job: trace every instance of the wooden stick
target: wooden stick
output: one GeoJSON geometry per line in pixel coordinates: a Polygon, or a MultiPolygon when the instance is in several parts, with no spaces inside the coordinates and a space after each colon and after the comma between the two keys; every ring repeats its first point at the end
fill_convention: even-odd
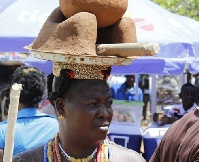
{"type": "Polygon", "coordinates": [[[6,162],[12,162],[13,150],[14,146],[14,142],[15,128],[17,116],[18,110],[19,101],[20,93],[23,85],[14,83],[10,92],[10,103],[8,113],[8,121],[6,133],[6,138],[4,152],[3,161],[6,162]]]}
{"type": "MultiPolygon", "coordinates": [[[[160,48],[158,43],[154,43],[126,43],[108,44],[96,44],[96,52],[97,56],[115,56],[127,58],[128,57],[145,56],[150,56],[154,55],[159,52],[160,48]]],[[[33,50],[37,51],[37,49],[32,49],[31,46],[27,46],[23,48],[30,50],[30,52],[33,50]]],[[[52,53],[53,55],[53,52],[43,51],[39,51],[41,52],[52,53]]],[[[64,52],[62,53],[59,54],[69,54],[64,52]]],[[[84,56],[89,56],[86,54],[84,54],[84,56]]],[[[72,55],[70,56],[74,56],[76,55],[72,55]]]]}
{"type": "Polygon", "coordinates": [[[118,44],[97,44],[96,48],[97,52],[97,55],[102,56],[117,56],[124,57],[141,56],[151,56],[159,52],[159,44],[157,43],[120,43],[118,44]]]}

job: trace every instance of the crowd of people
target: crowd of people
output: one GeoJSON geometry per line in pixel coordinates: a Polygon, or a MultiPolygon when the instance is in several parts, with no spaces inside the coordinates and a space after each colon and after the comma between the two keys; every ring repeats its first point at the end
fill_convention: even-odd
{"type": "MultiPolygon", "coordinates": [[[[9,94],[11,85],[14,83],[22,84],[22,90],[20,94],[14,141],[13,158],[14,162],[27,162],[31,161],[38,162],[44,162],[56,161],[60,162],[69,161],[80,161],[92,162],[110,161],[119,162],[123,161],[138,162],[144,162],[145,160],[140,153],[118,145],[111,141],[107,136],[112,118],[113,114],[112,105],[113,99],[135,101],[139,101],[144,102],[143,113],[143,119],[146,119],[146,105],[149,101],[149,81],[146,75],[139,82],[138,92],[136,92],[134,75],[125,75],[126,80],[118,87],[110,87],[106,81],[110,73],[110,69],[107,69],[103,75],[98,79],[91,79],[73,78],[72,72],[75,73],[70,69],[62,69],[60,77],[50,74],[47,79],[43,72],[33,67],[22,66],[17,68],[13,73],[7,86],[2,90],[1,97],[1,105],[3,100],[4,115],[7,117],[9,109],[9,94]],[[48,106],[39,111],[39,106],[46,93],[48,94],[48,106]]],[[[187,83],[182,86],[179,96],[182,101],[181,105],[174,107],[165,114],[159,120],[159,125],[172,124],[164,136],[154,153],[150,161],[153,162],[174,161],[172,160],[187,162],[197,162],[198,158],[198,111],[197,87],[190,83],[187,83]],[[186,146],[190,146],[193,148],[190,152],[186,146]],[[182,150],[175,154],[175,150],[182,150]],[[179,135],[174,138],[174,134],[179,135]],[[167,160],[169,156],[170,160],[167,160]]],[[[3,120],[0,125],[0,161],[3,161],[7,124],[7,120],[3,120]]],[[[153,116],[153,121],[158,122],[158,115],[156,112],[153,116]]]]}
{"type": "Polygon", "coordinates": [[[108,140],[107,135],[112,117],[113,113],[112,106],[112,95],[109,87],[106,81],[107,77],[110,73],[110,69],[105,70],[103,76],[101,74],[98,79],[94,79],[90,78],[86,79],[82,79],[82,75],[78,78],[74,78],[74,71],[69,69],[61,70],[60,77],[57,77],[52,74],[48,76],[48,91],[49,99],[55,109],[56,114],[58,118],[59,127],[59,131],[55,133],[54,138],[47,140],[45,144],[30,150],[17,154],[13,159],[14,162],[29,162],[33,160],[39,162],[56,161],[60,162],[69,161],[71,162],[76,161],[97,162],[110,161],[119,162],[123,161],[130,162],[134,161],[139,162],[145,162],[144,158],[137,152],[118,145],[108,140]]]}
{"type": "MultiPolygon", "coordinates": [[[[143,110],[143,121],[147,116],[146,112],[148,102],[150,102],[149,83],[149,75],[143,75],[138,81],[138,87],[136,87],[135,79],[135,75],[125,75],[125,80],[121,85],[108,87],[106,80],[110,71],[109,69],[102,79],[82,79],[72,78],[70,69],[61,70],[61,76],[57,77],[52,74],[47,78],[43,72],[33,67],[22,66],[14,69],[12,68],[12,75],[7,76],[6,84],[1,84],[0,100],[2,113],[0,127],[0,162],[4,161],[3,160],[6,138],[7,120],[10,100],[9,96],[11,85],[14,83],[22,84],[22,90],[20,95],[13,152],[14,157],[13,162],[32,161],[63,161],[102,161],[99,159],[117,161],[136,161],[141,162],[145,161],[141,154],[132,150],[120,146],[111,141],[107,135],[112,118],[112,99],[134,101],[139,101],[144,103],[143,110]],[[41,108],[41,101],[46,98],[48,93],[48,99],[41,108]]],[[[179,95],[182,103],[173,107],[160,117],[159,113],[153,114],[153,121],[158,123],[159,127],[167,124],[171,124],[151,158],[150,162],[178,161],[183,162],[195,162],[199,161],[199,144],[198,140],[199,132],[199,90],[198,75],[195,75],[195,84],[187,83],[182,86],[179,95]]]]}
{"type": "MultiPolygon", "coordinates": [[[[56,118],[52,116],[42,113],[38,110],[38,106],[40,102],[43,98],[46,87],[46,79],[45,74],[41,71],[33,67],[22,66],[16,69],[10,79],[10,84],[4,92],[6,99],[4,106],[4,109],[7,113],[9,110],[9,94],[11,85],[17,83],[22,85],[22,90],[20,94],[18,110],[14,140],[14,144],[13,155],[15,155],[26,150],[28,150],[43,144],[48,140],[54,137],[54,136],[58,131],[58,123],[56,118]]],[[[6,137],[6,133],[8,122],[6,119],[5,121],[1,122],[0,129],[0,159],[4,158],[3,157],[3,151],[5,147],[6,137]]]]}
{"type": "Polygon", "coordinates": [[[143,94],[141,89],[139,87],[136,92],[135,81],[135,75],[125,75],[125,79],[126,78],[125,82],[118,86],[111,86],[110,88],[112,92],[112,96],[114,99],[121,100],[138,101],[143,101],[143,94]]]}

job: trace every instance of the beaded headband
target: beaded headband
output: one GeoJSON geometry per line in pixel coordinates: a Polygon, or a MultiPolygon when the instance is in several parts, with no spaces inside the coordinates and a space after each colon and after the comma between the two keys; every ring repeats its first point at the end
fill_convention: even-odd
{"type": "Polygon", "coordinates": [[[102,65],[84,64],[71,64],[60,62],[54,62],[53,73],[55,76],[59,77],[61,69],[66,69],[66,74],[69,78],[74,79],[94,79],[107,80],[107,79],[109,76],[111,71],[111,67],[107,65],[108,66],[102,65]]]}

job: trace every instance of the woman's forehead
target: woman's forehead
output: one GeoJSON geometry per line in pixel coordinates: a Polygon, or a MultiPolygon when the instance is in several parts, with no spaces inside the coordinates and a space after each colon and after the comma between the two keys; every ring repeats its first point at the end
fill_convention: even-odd
{"type": "Polygon", "coordinates": [[[80,84],[78,84],[79,88],[83,88],[86,87],[91,88],[89,87],[94,88],[105,87],[109,86],[108,85],[106,81],[100,80],[94,80],[90,79],[86,80],[80,81],[80,84]]]}
{"type": "Polygon", "coordinates": [[[76,90],[74,91],[76,95],[80,94],[80,96],[85,97],[95,96],[104,95],[109,95],[111,94],[110,89],[107,83],[105,82],[86,82],[76,87],[76,90]]]}
{"type": "Polygon", "coordinates": [[[79,90],[85,92],[86,94],[89,90],[89,92],[102,91],[108,91],[109,89],[109,85],[108,87],[107,83],[95,83],[95,82],[91,84],[86,84],[80,87],[79,86],[79,90]]]}

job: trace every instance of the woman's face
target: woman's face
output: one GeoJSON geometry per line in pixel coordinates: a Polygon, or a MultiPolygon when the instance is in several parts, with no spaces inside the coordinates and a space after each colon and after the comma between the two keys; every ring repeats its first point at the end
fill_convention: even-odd
{"type": "Polygon", "coordinates": [[[111,120],[112,119],[113,111],[111,106],[112,102],[112,96],[109,88],[106,82],[105,81],[95,80],[87,80],[89,81],[85,81],[85,83],[80,86],[76,86],[73,90],[72,96],[69,101],[66,102],[67,114],[66,120],[68,128],[70,128],[65,131],[69,131],[71,134],[72,138],[77,138],[77,140],[81,140],[84,142],[88,142],[88,140],[92,142],[97,142],[106,138],[106,137],[111,120]]]}

